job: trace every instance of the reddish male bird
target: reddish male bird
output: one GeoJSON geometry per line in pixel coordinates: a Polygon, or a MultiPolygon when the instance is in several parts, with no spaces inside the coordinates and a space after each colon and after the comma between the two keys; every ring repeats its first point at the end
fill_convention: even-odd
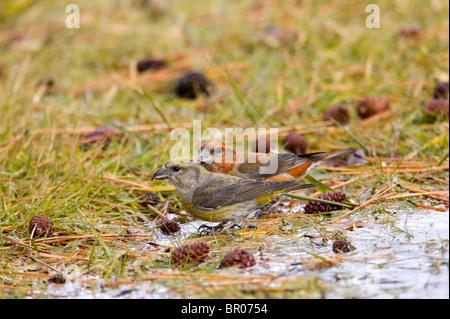
{"type": "Polygon", "coordinates": [[[201,145],[198,158],[198,162],[209,171],[250,179],[259,179],[267,181],[276,181],[295,180],[303,177],[320,164],[334,158],[346,155],[351,153],[355,150],[349,149],[339,152],[329,153],[321,152],[297,155],[288,153],[262,153],[240,152],[231,146],[217,141],[211,141],[201,145]]]}

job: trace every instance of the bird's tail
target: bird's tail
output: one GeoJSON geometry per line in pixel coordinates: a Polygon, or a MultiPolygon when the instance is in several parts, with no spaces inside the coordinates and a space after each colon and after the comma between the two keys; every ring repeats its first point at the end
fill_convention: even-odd
{"type": "Polygon", "coordinates": [[[297,158],[299,165],[289,170],[288,173],[296,178],[301,178],[308,174],[308,172],[312,170],[319,165],[332,159],[340,157],[354,152],[354,149],[347,149],[347,150],[331,153],[319,152],[315,153],[303,154],[297,155],[297,158]]]}
{"type": "Polygon", "coordinates": [[[297,155],[298,157],[303,159],[312,161],[314,163],[320,163],[325,162],[329,160],[341,157],[354,152],[354,149],[351,148],[346,150],[331,153],[321,152],[302,154],[297,155]]]}

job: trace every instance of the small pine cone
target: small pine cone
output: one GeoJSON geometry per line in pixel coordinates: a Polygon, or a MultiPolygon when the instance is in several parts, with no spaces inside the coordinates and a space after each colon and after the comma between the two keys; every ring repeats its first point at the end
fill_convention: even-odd
{"type": "Polygon", "coordinates": [[[249,251],[245,249],[236,249],[232,251],[228,253],[227,253],[220,263],[219,268],[223,268],[235,266],[239,266],[241,268],[247,268],[256,265],[256,262],[252,253],[249,251]]]}
{"type": "Polygon", "coordinates": [[[198,95],[202,94],[209,95],[209,90],[210,83],[204,74],[197,72],[190,71],[182,75],[182,76],[178,81],[175,90],[176,95],[179,97],[189,99],[195,99],[198,95]]]}
{"type": "Polygon", "coordinates": [[[155,205],[159,203],[159,199],[157,195],[150,191],[145,191],[140,193],[139,198],[140,203],[145,206],[146,204],[155,205]]]}
{"type": "Polygon", "coordinates": [[[419,25],[407,25],[400,28],[397,33],[397,37],[402,38],[400,37],[411,38],[416,38],[422,35],[423,31],[422,27],[419,25]]]}
{"type": "Polygon", "coordinates": [[[170,234],[178,231],[181,229],[178,222],[173,220],[163,220],[158,223],[159,226],[157,227],[165,234],[170,234]]]}
{"type": "Polygon", "coordinates": [[[210,249],[208,244],[205,242],[192,242],[194,243],[189,243],[181,246],[173,250],[171,255],[172,261],[176,264],[181,264],[190,263],[194,262],[198,264],[204,261],[209,253],[210,249]]]}
{"type": "MultiPolygon", "coordinates": [[[[337,205],[331,205],[326,203],[310,201],[304,207],[305,213],[310,214],[314,214],[324,212],[329,212],[342,209],[342,207],[337,205]]],[[[340,191],[336,192],[330,191],[319,195],[317,198],[335,202],[343,202],[346,198],[346,194],[340,191]]]]}
{"type": "Polygon", "coordinates": [[[111,128],[105,125],[101,125],[103,126],[98,127],[92,131],[87,133],[81,138],[80,143],[80,147],[84,149],[85,149],[93,145],[99,145],[103,148],[110,144],[112,140],[111,137],[112,133],[111,132],[111,128]]]}
{"type": "MultiPolygon", "coordinates": [[[[104,124],[97,127],[93,130],[87,133],[81,138],[80,142],[80,146],[83,150],[94,145],[97,145],[104,149],[114,140],[122,140],[125,136],[119,130],[114,127],[104,124]]],[[[113,120],[112,123],[117,126],[124,126],[121,122],[117,120],[113,120]]]]}
{"type": "Polygon", "coordinates": [[[377,96],[372,96],[366,98],[360,102],[357,109],[358,115],[362,118],[367,118],[381,112],[388,110],[390,107],[389,101],[386,98],[377,96]]]}
{"type": "Polygon", "coordinates": [[[346,253],[355,250],[355,247],[351,245],[348,241],[342,240],[338,240],[333,243],[333,252],[338,253],[346,253]]]}
{"type": "Polygon", "coordinates": [[[285,138],[283,142],[283,145],[286,150],[295,154],[305,154],[308,148],[308,144],[306,140],[303,136],[298,134],[294,132],[290,132],[285,138]]]}
{"type": "Polygon", "coordinates": [[[436,84],[433,94],[433,98],[436,99],[448,99],[449,93],[449,82],[440,82],[436,84]]]}
{"type": "Polygon", "coordinates": [[[32,234],[34,229],[34,233],[33,235],[34,237],[45,236],[49,237],[53,234],[54,230],[54,228],[53,223],[51,219],[44,215],[36,215],[30,220],[28,229],[30,234],[32,234]]]}
{"type": "Polygon", "coordinates": [[[426,116],[431,120],[429,121],[433,121],[440,117],[447,119],[449,118],[449,101],[445,99],[434,99],[425,106],[425,110],[426,116]]]}
{"type": "Polygon", "coordinates": [[[346,106],[344,105],[335,105],[337,106],[333,106],[326,110],[323,116],[323,121],[328,121],[332,119],[339,123],[343,125],[348,123],[350,120],[350,115],[348,110],[346,106]]]}
{"type": "Polygon", "coordinates": [[[137,62],[137,71],[140,73],[144,72],[148,70],[156,70],[162,68],[166,66],[167,62],[163,60],[149,59],[145,59],[137,62]]]}
{"type": "Polygon", "coordinates": [[[64,284],[66,281],[67,280],[63,277],[59,275],[54,275],[54,276],[48,279],[48,283],[59,284],[64,284]]]}

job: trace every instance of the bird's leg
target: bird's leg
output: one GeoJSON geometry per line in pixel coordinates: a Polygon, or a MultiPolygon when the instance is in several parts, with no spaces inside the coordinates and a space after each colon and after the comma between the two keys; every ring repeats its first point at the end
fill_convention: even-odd
{"type": "Polygon", "coordinates": [[[225,226],[223,223],[222,230],[221,228],[218,232],[219,234],[222,233],[231,232],[229,231],[231,227],[235,226],[239,227],[236,223],[236,221],[233,221],[231,222],[227,225],[225,226]]]}
{"type": "Polygon", "coordinates": [[[271,205],[265,213],[268,214],[272,213],[272,212],[281,202],[281,200],[277,200],[276,202],[271,205]]]}
{"type": "Polygon", "coordinates": [[[226,224],[222,222],[215,226],[209,226],[205,224],[201,225],[198,230],[199,230],[199,234],[202,235],[204,234],[209,236],[215,233],[218,234],[229,232],[230,232],[229,229],[234,226],[240,227],[239,226],[238,224],[237,226],[235,221],[229,222],[231,223],[226,224]]]}
{"type": "Polygon", "coordinates": [[[200,226],[198,230],[200,235],[204,235],[202,234],[209,235],[219,232],[221,230],[225,227],[225,224],[223,223],[219,223],[219,224],[215,226],[211,226],[204,224],[200,226]]]}

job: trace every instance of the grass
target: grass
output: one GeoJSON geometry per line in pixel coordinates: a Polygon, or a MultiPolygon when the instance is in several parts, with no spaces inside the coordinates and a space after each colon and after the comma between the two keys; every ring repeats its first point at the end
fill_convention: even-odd
{"type": "MultiPolygon", "coordinates": [[[[341,3],[327,1],[228,1],[93,1],[79,0],[81,26],[78,30],[65,28],[65,4],[49,0],[7,1],[0,3],[0,298],[47,297],[48,279],[59,271],[69,280],[80,280],[86,288],[101,282],[108,288],[139,282],[151,282],[168,288],[172,296],[210,298],[321,298],[333,285],[317,277],[325,261],[313,256],[301,261],[318,266],[287,277],[215,268],[225,252],[238,248],[248,248],[257,256],[259,247],[270,248],[279,236],[286,239],[307,233],[323,236],[325,243],[334,237],[345,238],[345,222],[363,218],[386,218],[375,209],[401,203],[414,210],[408,199],[425,206],[448,205],[448,119],[422,123],[423,105],[430,101],[435,84],[442,80],[448,81],[449,41],[448,3],[427,1],[377,2],[381,10],[381,29],[367,29],[364,24],[366,3],[354,0],[341,3]],[[185,269],[170,264],[166,249],[185,242],[176,236],[163,246],[147,245],[163,237],[150,222],[158,216],[153,210],[140,205],[137,198],[142,189],[152,189],[161,201],[155,208],[161,210],[167,197],[171,209],[182,210],[170,184],[150,181],[152,173],[169,158],[171,128],[185,127],[191,130],[192,120],[202,120],[202,127],[278,128],[281,136],[293,129],[307,137],[310,151],[331,151],[354,147],[366,149],[371,162],[361,167],[320,167],[313,175],[330,188],[343,190],[353,202],[361,205],[353,210],[338,211],[328,216],[306,216],[301,213],[269,216],[253,223],[259,228],[239,230],[241,237],[215,236],[189,239],[208,241],[213,250],[207,263],[185,269]],[[188,68],[204,72],[215,86],[211,96],[190,100],[176,98],[172,91],[178,77],[188,68]],[[116,119],[122,123],[123,139],[113,141],[107,148],[80,148],[81,136],[103,123],[114,125],[116,119]],[[388,97],[392,107],[388,112],[363,120],[356,115],[357,101],[370,94],[388,97]],[[28,222],[36,213],[50,216],[55,226],[55,236],[44,239],[29,239],[28,222]],[[330,105],[345,103],[351,111],[351,122],[343,127],[322,121],[322,114],[330,105]],[[149,57],[167,59],[168,67],[138,75],[133,71],[136,61],[149,57]],[[398,37],[398,30],[411,25],[421,25],[421,35],[398,37]],[[264,30],[272,25],[286,31],[287,40],[268,37],[264,30]],[[55,83],[50,87],[41,84],[49,80],[55,83]]],[[[326,256],[329,267],[338,257],[326,256]]],[[[191,223],[186,217],[178,216],[180,222],[191,223]]]]}

